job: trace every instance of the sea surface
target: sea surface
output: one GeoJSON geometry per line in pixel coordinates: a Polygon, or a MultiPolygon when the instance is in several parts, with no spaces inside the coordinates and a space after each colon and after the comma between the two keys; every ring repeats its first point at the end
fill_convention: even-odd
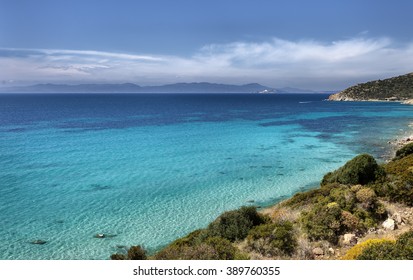
{"type": "Polygon", "coordinates": [[[291,196],[296,192],[317,187],[324,174],[337,168],[359,153],[370,153],[382,161],[392,153],[388,142],[411,132],[408,125],[413,121],[413,107],[389,102],[326,102],[323,94],[306,95],[184,94],[140,95],[126,94],[53,94],[17,95],[2,94],[0,101],[0,259],[108,259],[111,254],[124,251],[127,246],[141,244],[152,252],[198,228],[204,227],[221,213],[245,205],[267,206],[291,196]],[[101,239],[93,237],[101,232],[106,238],[101,239]],[[44,240],[45,244],[31,244],[36,240],[44,240]]]}

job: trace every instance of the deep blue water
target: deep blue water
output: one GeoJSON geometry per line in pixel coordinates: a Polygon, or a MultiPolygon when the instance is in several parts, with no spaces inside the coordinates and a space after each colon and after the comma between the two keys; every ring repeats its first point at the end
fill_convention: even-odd
{"type": "Polygon", "coordinates": [[[251,204],[265,206],[290,196],[298,191],[316,187],[323,174],[340,166],[358,153],[367,152],[382,160],[392,152],[387,141],[409,133],[409,126],[413,118],[413,107],[396,103],[362,102],[325,102],[326,95],[242,95],[232,94],[210,95],[197,94],[131,95],[122,94],[90,95],[37,95],[0,95],[0,237],[0,259],[105,259],[125,246],[142,244],[152,251],[195,229],[205,226],[223,211],[251,204]],[[96,233],[104,233],[113,237],[102,239],[93,238],[96,233]],[[37,239],[48,241],[45,245],[30,244],[37,239]]]}

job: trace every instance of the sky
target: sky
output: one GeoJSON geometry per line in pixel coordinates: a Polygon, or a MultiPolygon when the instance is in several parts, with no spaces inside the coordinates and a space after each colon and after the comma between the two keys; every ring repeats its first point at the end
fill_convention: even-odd
{"type": "Polygon", "coordinates": [[[413,0],[347,0],[343,1],[321,0],[210,0],[206,1],[186,0],[35,0],[0,0],[0,87],[44,83],[123,83],[130,82],[142,85],[156,85],[180,82],[208,82],[238,84],[257,83],[277,88],[290,87],[317,90],[338,90],[357,83],[413,72],[413,0]]]}

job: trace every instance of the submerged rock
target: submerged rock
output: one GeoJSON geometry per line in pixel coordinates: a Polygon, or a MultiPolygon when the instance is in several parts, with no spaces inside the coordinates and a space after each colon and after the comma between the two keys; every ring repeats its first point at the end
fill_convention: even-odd
{"type": "Polygon", "coordinates": [[[29,243],[37,245],[42,245],[46,243],[47,243],[47,241],[39,239],[35,240],[34,240],[29,243]]]}
{"type": "Polygon", "coordinates": [[[94,237],[95,238],[101,239],[106,238],[112,238],[117,236],[116,234],[112,234],[98,233],[99,234],[95,234],[94,237]]]}

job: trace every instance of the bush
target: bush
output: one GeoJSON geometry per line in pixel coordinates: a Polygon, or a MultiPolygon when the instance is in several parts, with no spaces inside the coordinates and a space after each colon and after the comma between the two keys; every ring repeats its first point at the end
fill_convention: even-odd
{"type": "Polygon", "coordinates": [[[392,241],[384,241],[380,243],[371,244],[365,247],[362,251],[357,257],[357,259],[364,260],[413,260],[413,231],[409,231],[399,236],[396,242],[392,241]]]}
{"type": "Polygon", "coordinates": [[[413,174],[412,170],[413,164],[413,155],[409,155],[397,160],[393,161],[386,164],[385,168],[388,175],[388,179],[386,183],[380,184],[376,184],[373,186],[379,196],[386,197],[390,200],[394,202],[398,202],[403,203],[409,206],[413,206],[413,174]]]}
{"type": "Polygon", "coordinates": [[[154,256],[154,259],[159,260],[224,260],[247,259],[247,257],[241,254],[237,248],[233,246],[231,242],[226,239],[219,237],[210,237],[204,241],[191,245],[183,243],[179,243],[175,242],[159,252],[154,256]]]}
{"type": "Polygon", "coordinates": [[[338,186],[340,187],[335,188],[330,191],[329,200],[329,202],[336,202],[343,210],[350,211],[355,207],[356,203],[356,199],[355,195],[348,186],[342,185],[338,186]]]}
{"type": "Polygon", "coordinates": [[[251,206],[249,207],[241,207],[240,209],[231,211],[225,212],[219,216],[216,220],[209,225],[207,229],[207,235],[211,237],[220,237],[225,238],[231,241],[239,240],[244,239],[248,235],[248,231],[253,227],[265,222],[265,219],[257,212],[255,207],[251,206]]]}
{"type": "Polygon", "coordinates": [[[133,246],[129,248],[126,254],[127,255],[117,253],[110,256],[111,260],[146,260],[147,258],[147,253],[145,249],[139,245],[137,246],[133,246]]]}
{"type": "Polygon", "coordinates": [[[367,188],[361,188],[358,192],[357,190],[356,197],[358,201],[359,201],[363,209],[370,209],[374,206],[375,206],[377,202],[377,198],[376,194],[373,189],[367,188]]]}
{"type": "Polygon", "coordinates": [[[395,251],[396,251],[395,255],[397,255],[398,259],[404,259],[413,260],[413,231],[410,231],[403,234],[397,239],[395,251]]]}
{"type": "Polygon", "coordinates": [[[364,249],[368,248],[369,247],[373,244],[379,244],[385,242],[393,242],[387,239],[370,239],[361,243],[357,244],[347,251],[347,253],[341,258],[344,260],[356,260],[360,256],[364,249]]]}
{"type": "Polygon", "coordinates": [[[342,211],[342,224],[345,228],[346,231],[354,232],[360,230],[361,226],[360,225],[360,219],[351,213],[347,211],[342,211]]]}
{"type": "Polygon", "coordinates": [[[339,188],[341,185],[337,183],[334,183],[330,184],[322,185],[320,188],[311,190],[304,192],[300,192],[295,194],[292,198],[288,199],[285,203],[286,206],[289,206],[295,208],[311,204],[326,202],[326,197],[330,195],[331,190],[336,189],[334,188],[339,188]]]}
{"type": "Polygon", "coordinates": [[[297,241],[294,235],[293,226],[291,222],[279,222],[281,223],[259,225],[251,230],[247,238],[248,246],[253,250],[258,252],[263,255],[275,256],[284,254],[291,255],[294,251],[297,245],[297,241]]]}
{"type": "Polygon", "coordinates": [[[377,163],[373,157],[367,154],[361,154],[346,163],[344,166],[333,172],[326,174],[323,179],[321,184],[324,185],[331,183],[337,182],[343,184],[353,185],[360,184],[364,185],[374,181],[378,179],[384,175],[384,171],[377,163]]]}
{"type": "Polygon", "coordinates": [[[357,257],[356,259],[361,260],[388,260],[397,259],[394,255],[395,242],[391,241],[383,240],[385,241],[374,243],[372,243],[367,246],[362,251],[357,257]]]}
{"type": "Polygon", "coordinates": [[[147,258],[146,253],[147,253],[145,249],[138,245],[139,246],[133,246],[128,250],[127,255],[127,259],[132,260],[146,260],[147,258]]]}
{"type": "Polygon", "coordinates": [[[334,244],[338,243],[338,237],[342,232],[344,228],[342,225],[342,211],[337,203],[334,202],[327,205],[316,205],[308,212],[302,212],[301,222],[304,228],[308,235],[309,239],[313,241],[322,240],[326,240],[334,244]]]}
{"type": "Polygon", "coordinates": [[[413,154],[413,143],[409,143],[398,150],[396,151],[396,155],[394,159],[392,160],[397,160],[407,156],[411,154],[413,154]]]}
{"type": "Polygon", "coordinates": [[[113,254],[110,256],[111,260],[127,260],[126,256],[123,254],[115,253],[117,254],[113,254]]]}

